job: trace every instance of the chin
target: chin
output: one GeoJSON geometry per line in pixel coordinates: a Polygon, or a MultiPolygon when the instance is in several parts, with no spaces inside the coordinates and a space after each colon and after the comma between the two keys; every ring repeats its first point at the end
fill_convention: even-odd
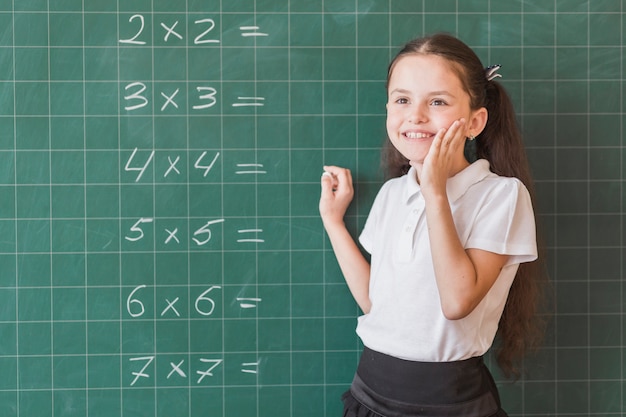
{"type": "Polygon", "coordinates": [[[427,149],[426,152],[421,153],[417,154],[414,152],[401,152],[402,155],[412,164],[423,164],[424,161],[427,155],[427,149]]]}
{"type": "Polygon", "coordinates": [[[424,159],[423,158],[415,159],[416,158],[410,159],[410,157],[408,161],[411,166],[419,165],[423,165],[424,161],[424,159]]]}

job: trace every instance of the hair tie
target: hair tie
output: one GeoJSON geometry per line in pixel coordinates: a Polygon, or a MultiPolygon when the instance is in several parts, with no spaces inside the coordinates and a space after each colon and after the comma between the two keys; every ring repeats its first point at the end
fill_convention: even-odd
{"type": "Polygon", "coordinates": [[[500,78],[503,76],[497,72],[501,67],[501,65],[497,64],[493,65],[489,65],[485,70],[485,74],[487,81],[491,81],[496,78],[500,78]]]}

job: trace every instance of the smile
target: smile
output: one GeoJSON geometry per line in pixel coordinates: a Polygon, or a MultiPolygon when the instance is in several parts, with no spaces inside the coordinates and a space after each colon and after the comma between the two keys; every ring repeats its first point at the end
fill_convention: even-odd
{"type": "Polygon", "coordinates": [[[421,139],[428,138],[434,135],[431,135],[433,134],[418,132],[405,132],[405,136],[410,139],[421,139]]]}

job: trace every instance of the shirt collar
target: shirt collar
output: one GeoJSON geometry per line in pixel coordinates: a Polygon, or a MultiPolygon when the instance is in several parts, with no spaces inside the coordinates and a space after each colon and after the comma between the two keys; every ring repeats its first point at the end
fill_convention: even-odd
{"type": "MultiPolygon", "coordinates": [[[[485,159],[479,159],[452,177],[448,179],[446,188],[449,201],[454,202],[459,198],[474,184],[478,183],[486,177],[491,174],[489,162],[485,159]]],[[[421,189],[417,179],[417,174],[415,168],[411,167],[405,178],[406,186],[406,190],[405,201],[408,203],[415,195],[420,194],[421,189]]]]}

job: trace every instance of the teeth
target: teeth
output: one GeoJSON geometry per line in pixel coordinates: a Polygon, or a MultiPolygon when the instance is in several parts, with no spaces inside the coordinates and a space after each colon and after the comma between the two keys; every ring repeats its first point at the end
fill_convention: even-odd
{"type": "Polygon", "coordinates": [[[406,137],[412,139],[420,139],[429,137],[430,135],[425,133],[411,132],[406,132],[406,137]]]}

